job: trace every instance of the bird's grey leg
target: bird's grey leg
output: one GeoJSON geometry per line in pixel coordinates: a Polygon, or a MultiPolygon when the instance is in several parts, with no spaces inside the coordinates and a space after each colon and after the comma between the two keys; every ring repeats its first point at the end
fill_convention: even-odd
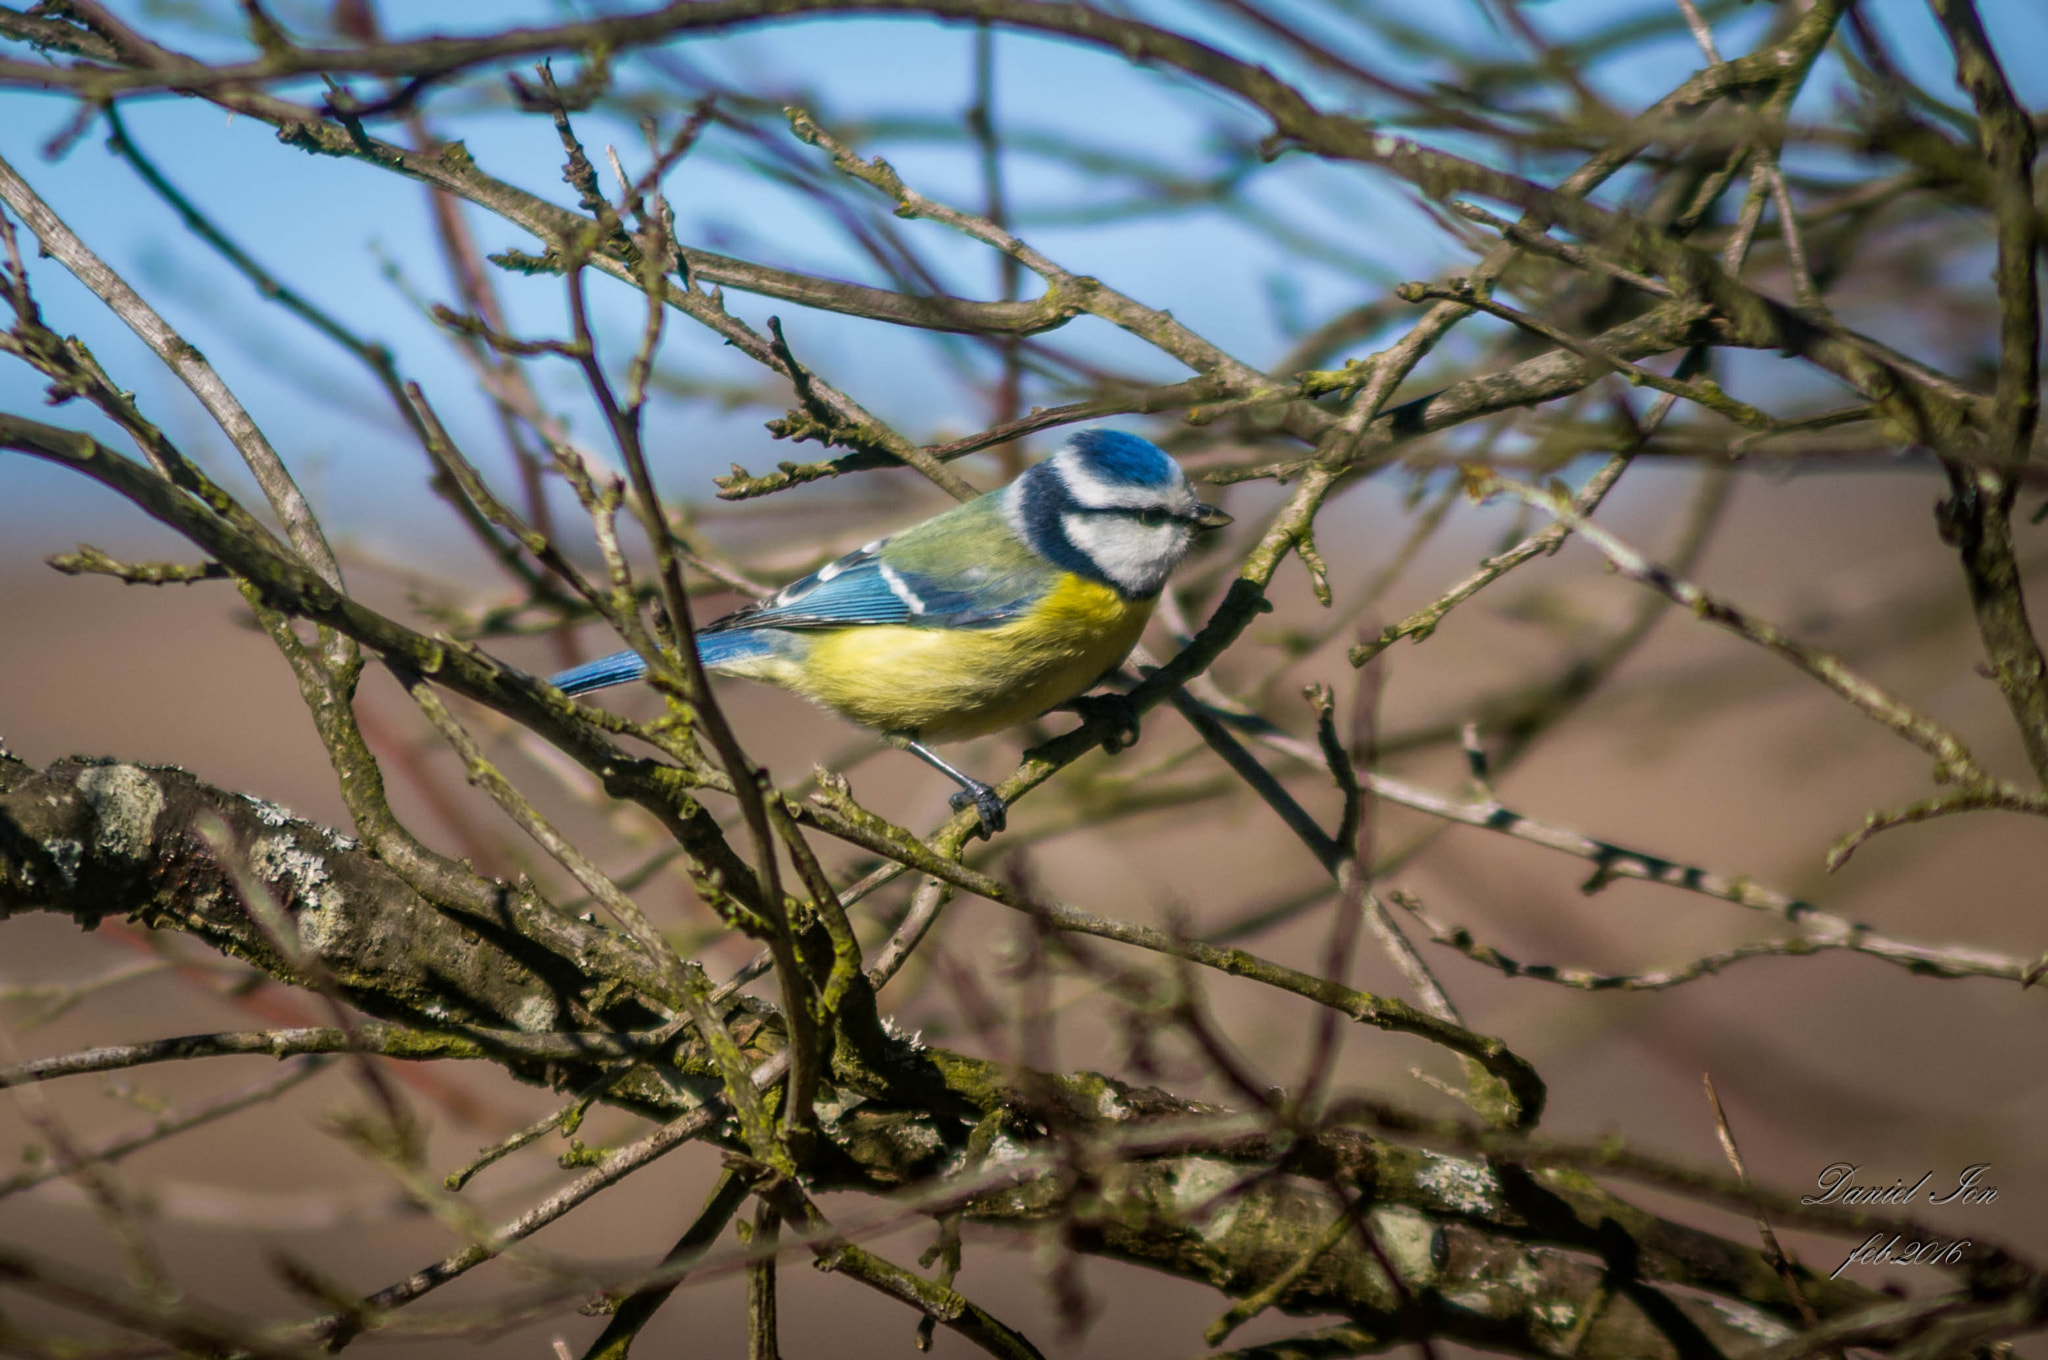
{"type": "Polygon", "coordinates": [[[952,779],[961,786],[962,792],[952,796],[949,803],[957,811],[971,805],[977,810],[982,837],[987,840],[1006,827],[1006,805],[992,787],[964,773],[918,741],[906,736],[899,738],[905,749],[952,779]]]}

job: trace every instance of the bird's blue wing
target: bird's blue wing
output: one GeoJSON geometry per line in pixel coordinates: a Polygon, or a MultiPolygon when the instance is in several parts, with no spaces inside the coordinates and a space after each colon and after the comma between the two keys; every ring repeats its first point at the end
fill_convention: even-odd
{"type": "Polygon", "coordinates": [[[940,628],[988,628],[1022,615],[1050,589],[1058,570],[1026,550],[1002,518],[1000,506],[992,495],[954,509],[900,535],[867,544],[751,606],[704,626],[705,633],[768,628],[803,630],[891,624],[940,628]]]}
{"type": "Polygon", "coordinates": [[[839,559],[756,604],[704,626],[704,633],[769,628],[801,630],[889,624],[949,628],[988,627],[1016,616],[1042,594],[1042,587],[1017,581],[1014,577],[995,578],[972,567],[943,575],[889,562],[884,555],[886,540],[839,559]]]}

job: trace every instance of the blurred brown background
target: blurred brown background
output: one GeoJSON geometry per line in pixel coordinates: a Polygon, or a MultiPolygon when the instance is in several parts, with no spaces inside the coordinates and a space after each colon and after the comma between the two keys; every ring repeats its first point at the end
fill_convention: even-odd
{"type": "MultiPolygon", "coordinates": [[[[1665,993],[1590,994],[1499,976],[1428,944],[1422,947],[1469,1022],[1533,1060],[1551,1085],[1545,1131],[1720,1165],[1700,1074],[1712,1072],[1754,1177],[1802,1190],[1831,1162],[1858,1163],[1858,1182],[1951,1181],[1967,1165],[1986,1162],[1995,1203],[1915,1210],[1943,1227],[2048,1252],[2048,1042],[2035,1024],[2043,994],[2000,982],[1931,980],[1852,954],[1754,961],[1665,993]]],[[[1499,784],[1508,807],[1618,844],[1762,882],[1901,938],[2038,955],[2048,851],[2037,825],[1998,813],[1956,818],[1883,834],[1831,878],[1819,866],[1828,843],[1871,810],[1924,792],[1926,760],[1781,662],[1675,612],[1599,691],[1499,784]]],[[[0,575],[0,737],[35,765],[74,753],[173,764],[332,825],[343,813],[284,666],[223,584],[151,589],[57,576],[28,555],[66,545],[19,536],[0,575]]],[[[1981,676],[1959,572],[1930,529],[1935,478],[1907,467],[1847,476],[1742,475],[1698,580],[1849,661],[1962,733],[2000,774],[2022,770],[1996,689],[1981,676]]],[[[355,1293],[377,1288],[449,1250],[454,1240],[332,1135],[331,1114],[362,1099],[333,1067],[285,1100],[138,1155],[118,1168],[193,1297],[282,1317],[311,1310],[279,1283],[286,1256],[355,1293]]],[[[1775,920],[1696,895],[1625,880],[1585,897],[1586,862],[1457,827],[1387,881],[1516,958],[1618,971],[1664,966],[1783,929],[1775,920]]],[[[1313,883],[1314,868],[1262,804],[1241,800],[1140,818],[1115,839],[1077,829],[1031,849],[1029,868],[1047,893],[1113,916],[1210,928],[1313,883]]],[[[1430,644],[1385,653],[1381,735],[1464,715],[1485,695],[1544,674],[1625,619],[1640,596],[1577,544],[1510,577],[1451,616],[1430,644]]],[[[963,1289],[1062,1356],[1177,1357],[1201,1353],[1200,1330],[1223,1306],[1210,1292],[1110,1262],[1084,1265],[1095,1315],[1079,1335],[1057,1336],[1041,1245],[969,1231],[963,1289]]],[[[278,1021],[276,988],[231,1000],[202,976],[160,971],[110,988],[34,1029],[13,1004],[12,1044],[24,1055],[278,1021]]],[[[718,1162],[708,1149],[686,1148],[532,1240],[531,1253],[648,1264],[692,1216],[718,1162]]],[[[454,803],[439,808],[400,772],[395,797],[419,831],[455,854],[479,833],[508,846],[500,871],[538,868],[420,734],[388,679],[372,671],[363,703],[388,766],[417,760],[454,803]]],[[[36,1094],[86,1139],[274,1072],[268,1059],[219,1059],[53,1083],[36,1094]]],[[[406,1088],[433,1128],[432,1165],[445,1171],[556,1101],[487,1069],[439,1065],[406,1088]]],[[[790,1355],[905,1354],[911,1318],[859,1286],[806,1271],[785,1277],[783,1338],[790,1355]]],[[[24,918],[4,924],[0,987],[92,978],[151,960],[129,931],[24,918]]],[[[735,683],[723,688],[743,740],[784,781],[860,746],[860,736],[787,697],[735,683]]],[[[1209,995],[1234,1044],[1278,1084],[1297,1081],[1311,1021],[1303,1004],[1220,978],[1209,995]]],[[[119,1260],[79,1192],[58,1184],[0,1200],[0,1237],[113,1273],[119,1260]]],[[[733,1355],[744,1349],[742,1283],[733,1274],[693,1281],[648,1333],[652,1354],[733,1355]]],[[[1008,1016],[1019,1013],[1017,920],[966,899],[952,906],[937,943],[1008,1016]]],[[[1463,509],[1376,612],[1383,623],[1434,597],[1496,544],[1506,513],[1463,509]]],[[[1370,577],[1405,531],[1391,499],[1362,490],[1328,513],[1321,540],[1338,580],[1370,577]]],[[[1422,1105],[1433,1097],[1410,1071],[1450,1072],[1423,1044],[1362,1029],[1346,1038],[1339,1084],[1422,1105]]],[[[1670,545],[1697,473],[1644,467],[1631,473],[1603,520],[1653,552],[1670,545]]],[[[1128,1070],[1125,1042],[1085,978],[1056,982],[1056,1062],[1128,1070]]],[[[942,969],[909,973],[886,998],[903,1018],[967,1049],[1004,1051],[1018,1036],[960,1028],[959,982],[942,969]]],[[[942,813],[944,786],[906,757],[883,753],[851,767],[856,791],[886,814],[925,827],[942,813]]],[[[468,1194],[495,1221],[558,1181],[554,1138],[481,1175],[468,1194]]],[[[488,1339],[375,1341],[405,1356],[544,1355],[556,1334],[581,1347],[595,1322],[509,1329],[488,1339]]],[[[1273,654],[1258,644],[1319,622],[1298,570],[1288,569],[1276,612],[1221,672],[1226,689],[1273,654]]],[[[1217,768],[1178,718],[1161,709],[1113,773],[1141,769],[1194,748],[1166,780],[1217,768]]],[[[1329,903],[1252,943],[1271,958],[1318,967],[1329,903]]],[[[586,828],[605,815],[500,742],[507,770],[586,828]]],[[[1389,771],[1448,794],[1461,790],[1463,756],[1442,749],[1390,763],[1389,771]]],[[[519,1266],[486,1269],[436,1296],[434,1307],[485,1310],[519,1266]]],[[[677,929],[708,924],[678,877],[650,885],[640,899],[677,929]]],[[[1316,679],[1351,687],[1342,638],[1293,665],[1277,693],[1316,679]]],[[[354,580],[372,602],[401,609],[412,582],[358,559],[354,580]]],[[[1749,1224],[1624,1187],[1624,1193],[1745,1241],[1749,1224]]],[[[1014,824],[1029,832],[1063,816],[1059,782],[1021,805],[1014,824]]],[[[1405,985],[1367,942],[1352,981],[1398,996],[1405,985]]],[[[993,739],[959,751],[971,770],[1002,772],[1018,745],[993,739]]],[[[1290,787],[1326,818],[1336,806],[1325,775],[1290,770],[1290,787]]],[[[1425,829],[1418,815],[1379,809],[1382,849],[1425,829]]],[[[1849,1244],[1787,1236],[1805,1262],[1831,1269],[1849,1244]]],[[[599,1112],[579,1136],[593,1144],[625,1141],[633,1122],[599,1112]]],[[[1168,1045],[1161,1080],[1191,1094],[1204,1077],[1168,1045]]],[[[12,1100],[0,1099],[0,1149],[32,1141],[12,1100]]],[[[895,1260],[912,1261],[930,1237],[920,1225],[879,1243],[895,1260]]],[[[553,654],[540,641],[501,644],[509,660],[544,670],[553,654]]],[[[1917,1271],[1855,1268],[1858,1278],[1916,1287],[1917,1271]]],[[[1267,1316],[1237,1339],[1282,1335],[1301,1324],[1267,1316]]],[[[1307,704],[1280,702],[1298,736],[1313,732],[1307,704]]],[[[729,942],[708,955],[715,974],[745,957],[729,942]]],[[[938,1354],[968,1353],[941,1331],[938,1354]]]]}

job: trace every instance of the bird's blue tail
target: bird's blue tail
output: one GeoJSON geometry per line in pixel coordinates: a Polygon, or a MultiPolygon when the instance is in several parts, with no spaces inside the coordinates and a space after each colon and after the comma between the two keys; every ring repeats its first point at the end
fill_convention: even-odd
{"type": "Polygon", "coordinates": [[[588,662],[549,677],[549,682],[567,694],[576,695],[641,679],[645,672],[645,663],[637,653],[629,650],[588,662]]]}
{"type": "MultiPolygon", "coordinates": [[[[549,677],[549,682],[568,694],[575,695],[632,682],[642,678],[647,670],[639,654],[629,650],[594,660],[549,677]]],[[[766,654],[775,648],[775,639],[768,631],[733,630],[698,635],[697,642],[700,658],[705,668],[714,670],[727,663],[766,654]]]]}

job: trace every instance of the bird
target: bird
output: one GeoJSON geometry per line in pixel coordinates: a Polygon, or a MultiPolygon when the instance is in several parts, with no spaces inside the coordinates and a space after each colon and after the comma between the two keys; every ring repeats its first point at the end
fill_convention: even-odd
{"type": "MultiPolygon", "coordinates": [[[[975,807],[983,839],[1005,828],[1006,805],[992,787],[953,766],[929,746],[981,736],[1059,708],[1123,701],[1081,697],[1117,671],[1135,646],[1166,581],[1201,533],[1231,523],[1229,514],[1200,500],[1177,462],[1154,444],[1129,432],[1084,430],[1008,484],[848,553],[772,594],[698,628],[695,646],[706,671],[776,684],[883,735],[959,784],[952,808],[975,807]]],[[[647,669],[638,653],[625,650],[555,674],[549,683],[573,696],[639,680],[647,669]]],[[[1122,727],[1135,736],[1135,717],[1122,702],[1122,727]]]]}

